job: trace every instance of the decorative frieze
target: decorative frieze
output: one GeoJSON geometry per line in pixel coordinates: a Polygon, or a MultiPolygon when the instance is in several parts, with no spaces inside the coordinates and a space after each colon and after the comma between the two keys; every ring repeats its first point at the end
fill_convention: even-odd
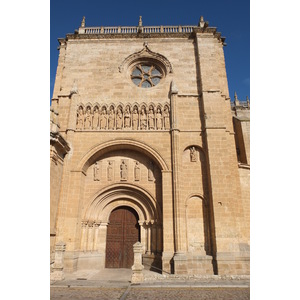
{"type": "Polygon", "coordinates": [[[170,108],[169,104],[162,105],[160,104],[156,105],[152,104],[136,104],[132,105],[128,104],[126,106],[120,105],[117,106],[113,104],[108,105],[104,104],[102,106],[98,104],[79,104],[77,111],[76,131],[83,131],[122,130],[144,130],[155,131],[170,130],[170,108]]]}

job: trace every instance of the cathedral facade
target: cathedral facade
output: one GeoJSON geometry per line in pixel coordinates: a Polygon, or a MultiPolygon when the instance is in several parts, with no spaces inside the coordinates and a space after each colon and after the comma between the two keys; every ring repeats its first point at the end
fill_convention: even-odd
{"type": "Polygon", "coordinates": [[[250,104],[245,105],[236,98],[234,103],[230,103],[223,48],[225,40],[217,30],[201,18],[197,26],[143,26],[141,16],[137,27],[87,27],[83,18],[80,28],[73,33],[59,39],[59,54],[56,78],[51,106],[50,159],[51,182],[50,235],[51,262],[59,250],[63,255],[63,268],[66,273],[84,269],[129,268],[133,265],[133,244],[139,241],[143,246],[143,264],[146,269],[169,274],[249,274],[250,231],[249,186],[250,159],[249,150],[249,118],[250,104]]]}

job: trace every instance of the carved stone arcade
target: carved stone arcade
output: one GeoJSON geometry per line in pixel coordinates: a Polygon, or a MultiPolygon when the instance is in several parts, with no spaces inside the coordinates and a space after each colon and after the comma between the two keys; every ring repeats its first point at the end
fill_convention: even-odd
{"type": "Polygon", "coordinates": [[[77,114],[76,129],[77,131],[85,130],[94,130],[92,131],[108,130],[170,130],[170,107],[168,103],[163,105],[145,104],[137,105],[139,104],[129,105],[129,104],[124,107],[121,105],[116,106],[113,104],[109,105],[103,104],[102,106],[98,104],[90,105],[92,104],[78,104],[77,114]]]}

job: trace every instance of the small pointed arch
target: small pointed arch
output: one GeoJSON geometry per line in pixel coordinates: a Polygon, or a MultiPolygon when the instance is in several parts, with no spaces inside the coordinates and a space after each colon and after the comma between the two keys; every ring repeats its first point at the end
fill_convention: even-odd
{"type": "Polygon", "coordinates": [[[99,110],[100,108],[100,104],[97,102],[95,102],[93,106],[93,110],[96,106],[99,110]]]}
{"type": "Polygon", "coordinates": [[[120,109],[124,110],[124,104],[120,103],[115,106],[118,108],[122,108],[120,109]]]}
{"type": "Polygon", "coordinates": [[[139,115],[140,112],[140,108],[139,104],[135,103],[132,105],[132,112],[134,112],[136,110],[139,115]]]}
{"type": "Polygon", "coordinates": [[[143,101],[140,105],[140,111],[141,113],[142,109],[145,109],[146,114],[148,111],[148,107],[146,103],[144,102],[143,101]]]}
{"type": "Polygon", "coordinates": [[[132,105],[131,104],[127,102],[124,106],[124,107],[125,112],[128,107],[130,113],[131,111],[132,113],[132,105]]]}
{"type": "Polygon", "coordinates": [[[102,106],[100,108],[101,113],[103,111],[105,111],[107,113],[109,110],[109,108],[107,104],[102,104],[102,106]]]}
{"type": "Polygon", "coordinates": [[[155,112],[156,106],[153,102],[150,102],[148,105],[150,110],[150,107],[152,107],[155,112]]]}
{"type": "Polygon", "coordinates": [[[109,105],[109,111],[113,110],[115,113],[116,109],[116,105],[112,103],[110,104],[109,105]]]}
{"type": "Polygon", "coordinates": [[[170,108],[169,104],[164,104],[163,111],[164,115],[169,115],[170,113],[170,108]]]}
{"type": "Polygon", "coordinates": [[[162,104],[158,103],[156,106],[156,108],[155,112],[159,111],[157,110],[160,109],[162,113],[162,106],[163,108],[162,104]]]}
{"type": "Polygon", "coordinates": [[[85,112],[85,107],[83,103],[79,103],[77,106],[77,117],[79,114],[80,111],[82,114],[85,112]]]}
{"type": "Polygon", "coordinates": [[[140,104],[138,102],[134,102],[132,105],[132,107],[133,109],[136,105],[137,110],[139,108],[140,104]]]}
{"type": "Polygon", "coordinates": [[[100,105],[97,103],[96,102],[93,106],[93,113],[96,111],[100,112],[100,105]]]}
{"type": "Polygon", "coordinates": [[[86,103],[85,107],[85,111],[90,110],[91,113],[92,111],[93,105],[89,102],[87,103],[86,103]]]}
{"type": "Polygon", "coordinates": [[[170,103],[166,102],[163,104],[164,108],[167,107],[170,111],[170,103]]]}
{"type": "Polygon", "coordinates": [[[85,109],[85,105],[81,102],[77,104],[77,105],[78,110],[81,106],[82,109],[85,109]]]}

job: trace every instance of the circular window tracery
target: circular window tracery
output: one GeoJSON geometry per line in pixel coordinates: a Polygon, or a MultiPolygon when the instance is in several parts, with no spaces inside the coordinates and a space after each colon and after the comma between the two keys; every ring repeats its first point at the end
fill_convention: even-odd
{"type": "Polygon", "coordinates": [[[155,86],[159,83],[163,76],[163,73],[156,65],[152,64],[137,64],[132,70],[131,75],[131,79],[136,86],[144,88],[149,88],[155,86]]]}

